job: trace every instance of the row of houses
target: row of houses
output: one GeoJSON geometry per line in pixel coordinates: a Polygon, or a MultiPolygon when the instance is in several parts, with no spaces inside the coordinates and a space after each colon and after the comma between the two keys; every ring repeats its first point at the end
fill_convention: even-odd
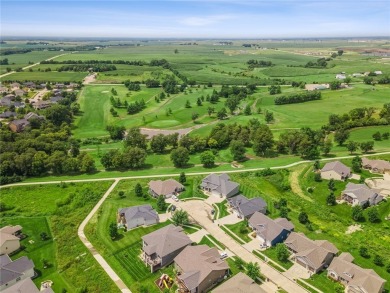
{"type": "Polygon", "coordinates": [[[24,131],[26,127],[30,125],[30,121],[34,119],[43,120],[45,119],[45,117],[41,115],[39,115],[33,112],[29,112],[21,119],[16,119],[10,122],[8,125],[11,131],[19,133],[20,132],[24,131]]]}
{"type": "Polygon", "coordinates": [[[21,246],[20,241],[22,237],[23,239],[22,228],[19,224],[14,226],[6,226],[0,229],[0,291],[4,293],[36,293],[40,292],[47,293],[53,293],[53,291],[50,287],[39,290],[31,279],[37,277],[37,275],[34,270],[34,262],[25,256],[19,258],[13,261],[9,256],[9,255],[20,250],[21,246]]]}
{"type": "MultiPolygon", "coordinates": [[[[0,93],[4,93],[11,92],[21,89],[43,89],[47,87],[46,83],[25,82],[23,83],[13,82],[13,83],[2,85],[0,87],[0,93]]],[[[78,87],[79,85],[76,83],[71,83],[67,84],[61,83],[56,83],[51,85],[53,89],[73,89],[78,87]]]]}
{"type": "MultiPolygon", "coordinates": [[[[369,70],[368,72],[360,73],[354,73],[349,76],[355,77],[358,77],[369,76],[371,72],[369,70]]],[[[347,78],[347,76],[345,72],[341,72],[343,73],[336,74],[336,79],[338,79],[342,80],[347,78]]],[[[382,71],[378,70],[377,70],[373,72],[375,75],[382,75],[383,73],[382,71]]]]}

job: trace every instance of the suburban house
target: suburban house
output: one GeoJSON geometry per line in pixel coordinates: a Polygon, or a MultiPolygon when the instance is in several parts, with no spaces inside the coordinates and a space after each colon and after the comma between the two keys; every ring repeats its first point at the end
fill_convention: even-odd
{"type": "Polygon", "coordinates": [[[341,253],[339,257],[335,257],[328,268],[328,277],[333,279],[343,284],[346,288],[348,292],[360,292],[379,293],[383,292],[384,287],[386,280],[382,279],[374,270],[370,269],[365,269],[358,266],[352,263],[354,259],[352,255],[348,253],[341,253]]]}
{"type": "Polygon", "coordinates": [[[15,82],[10,84],[11,90],[19,89],[21,85],[20,84],[20,83],[15,82]]]}
{"type": "Polygon", "coordinates": [[[251,228],[257,233],[257,237],[260,241],[260,246],[270,247],[282,242],[283,242],[294,229],[294,226],[291,222],[284,218],[278,218],[274,220],[263,214],[259,212],[255,212],[249,219],[248,223],[251,228]]]}
{"type": "Polygon", "coordinates": [[[31,89],[36,88],[36,84],[33,82],[25,82],[23,85],[31,89]]]}
{"type": "Polygon", "coordinates": [[[178,292],[185,293],[197,293],[208,292],[211,288],[224,279],[229,273],[229,267],[226,261],[221,259],[219,252],[215,247],[211,248],[206,245],[199,245],[195,246],[188,246],[174,259],[175,267],[177,270],[177,274],[176,278],[178,283],[178,292]]]}
{"type": "Polygon", "coordinates": [[[65,98],[62,96],[54,96],[50,98],[50,101],[53,103],[57,103],[65,98]]]}
{"type": "Polygon", "coordinates": [[[30,124],[28,120],[26,119],[17,119],[12,121],[8,124],[8,125],[11,131],[16,132],[21,132],[30,124]]]}
{"type": "Polygon", "coordinates": [[[321,178],[329,180],[331,179],[338,180],[344,180],[350,177],[351,175],[351,169],[342,163],[338,161],[333,161],[335,162],[330,162],[326,164],[325,165],[321,170],[321,178]]]}
{"type": "Polygon", "coordinates": [[[27,113],[24,117],[24,119],[30,120],[31,119],[40,119],[44,120],[45,118],[44,116],[40,115],[37,114],[33,112],[31,112],[27,113]]]}
{"type": "Polygon", "coordinates": [[[15,112],[10,111],[6,111],[0,114],[0,118],[5,118],[16,117],[17,115],[17,113],[15,112]]]}
{"type": "Polygon", "coordinates": [[[365,157],[363,157],[362,160],[362,167],[369,170],[374,173],[381,173],[390,172],[390,162],[383,160],[371,160],[365,157]]]}
{"type": "Polygon", "coordinates": [[[257,283],[245,274],[241,272],[240,272],[234,276],[216,288],[216,289],[212,290],[212,293],[265,293],[268,291],[263,290],[257,283]]]}
{"type": "Polygon", "coordinates": [[[21,97],[25,95],[27,93],[23,90],[21,89],[18,89],[14,90],[15,97],[16,96],[17,96],[21,97]]]}
{"type": "Polygon", "coordinates": [[[342,199],[353,206],[358,205],[359,205],[363,206],[368,204],[370,206],[378,204],[379,202],[383,200],[383,197],[373,190],[364,184],[357,184],[349,182],[346,186],[345,190],[342,193],[342,199]]]}
{"type": "Polygon", "coordinates": [[[147,226],[155,224],[159,222],[159,217],[156,211],[152,207],[151,205],[139,205],[141,206],[136,206],[124,208],[118,210],[117,219],[118,226],[122,227],[124,226],[128,230],[142,225],[147,226]]]}
{"type": "Polygon", "coordinates": [[[341,80],[346,79],[346,75],[344,74],[337,74],[335,78],[341,80]]]}
{"type": "Polygon", "coordinates": [[[13,261],[11,259],[8,255],[1,255],[0,258],[0,291],[12,286],[16,283],[23,280],[27,278],[31,278],[35,275],[34,268],[34,264],[31,260],[24,256],[13,261]]]}
{"type": "Polygon", "coordinates": [[[322,90],[329,89],[330,87],[330,85],[328,84],[305,84],[305,90],[310,91],[318,90],[322,90]]]}
{"type": "Polygon", "coordinates": [[[292,232],[284,242],[287,247],[293,254],[293,260],[297,263],[306,268],[310,273],[316,273],[320,271],[329,265],[333,258],[338,252],[338,249],[331,243],[325,240],[317,240],[313,241],[308,238],[302,233],[292,232]]]}
{"type": "Polygon", "coordinates": [[[21,231],[22,227],[18,225],[14,226],[6,226],[0,229],[0,255],[6,254],[10,254],[16,251],[20,248],[20,238],[18,237],[21,233],[21,231]]]}
{"type": "Polygon", "coordinates": [[[42,100],[38,101],[32,104],[33,108],[37,110],[45,109],[51,106],[52,104],[52,102],[50,101],[40,101],[42,100]]]}
{"type": "Polygon", "coordinates": [[[200,187],[203,191],[211,193],[213,195],[215,195],[228,198],[231,197],[235,195],[239,192],[239,184],[230,180],[230,177],[226,174],[224,173],[219,175],[214,173],[209,175],[203,179],[200,185],[200,187]]]}
{"type": "Polygon", "coordinates": [[[143,244],[142,245],[142,254],[141,256],[146,265],[146,266],[150,266],[152,272],[172,263],[174,259],[184,248],[192,243],[191,239],[184,233],[182,228],[171,224],[160,229],[146,235],[142,237],[143,244]]]}
{"type": "Polygon", "coordinates": [[[167,198],[171,197],[172,195],[176,195],[185,189],[183,185],[173,179],[169,179],[164,181],[160,180],[152,181],[149,182],[149,192],[153,197],[157,197],[161,195],[165,196],[167,198]]]}
{"type": "Polygon", "coordinates": [[[0,86],[0,94],[7,93],[8,92],[8,88],[6,87],[0,86]]]}
{"type": "Polygon", "coordinates": [[[244,196],[240,194],[240,195],[235,196],[228,199],[228,202],[234,213],[235,214],[240,218],[248,218],[252,216],[255,212],[259,212],[265,214],[267,209],[267,204],[262,198],[258,197],[250,199],[249,199],[244,196]]]}
{"type": "Polygon", "coordinates": [[[29,278],[27,278],[23,280],[18,282],[11,286],[1,291],[3,293],[54,293],[54,291],[49,287],[44,289],[40,291],[36,286],[33,281],[29,278]]]}

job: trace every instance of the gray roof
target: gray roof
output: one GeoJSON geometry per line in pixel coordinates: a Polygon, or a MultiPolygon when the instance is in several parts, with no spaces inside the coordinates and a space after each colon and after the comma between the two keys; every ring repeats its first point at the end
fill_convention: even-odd
{"type": "Polygon", "coordinates": [[[241,214],[245,217],[249,216],[256,212],[264,210],[267,206],[267,204],[262,198],[258,197],[250,199],[248,199],[244,196],[243,195],[239,195],[229,199],[230,204],[236,209],[240,211],[241,214]]]}
{"type": "Polygon", "coordinates": [[[335,162],[330,162],[326,164],[325,165],[321,170],[321,172],[332,171],[333,171],[340,175],[341,176],[349,176],[351,173],[351,169],[342,163],[338,161],[333,161],[335,162]]]}
{"type": "Polygon", "coordinates": [[[17,119],[10,122],[10,123],[18,126],[22,126],[24,127],[28,125],[29,125],[29,124],[28,120],[24,119],[17,119]]]}
{"type": "Polygon", "coordinates": [[[5,118],[16,117],[17,115],[17,113],[15,112],[10,111],[6,111],[0,114],[0,118],[5,118]]]}
{"type": "Polygon", "coordinates": [[[33,112],[31,112],[27,113],[24,117],[24,119],[28,120],[31,119],[35,118],[40,119],[44,119],[44,116],[39,115],[33,112]]]}
{"type": "Polygon", "coordinates": [[[30,278],[26,278],[26,279],[20,281],[10,287],[7,288],[2,291],[2,293],[54,293],[54,292],[51,288],[47,288],[41,291],[39,290],[30,278]]]}
{"type": "Polygon", "coordinates": [[[241,272],[240,272],[234,276],[216,288],[216,289],[212,290],[213,293],[265,293],[268,291],[263,290],[258,284],[245,274],[241,272]]]}
{"type": "Polygon", "coordinates": [[[21,276],[27,271],[33,268],[34,268],[34,263],[29,259],[25,256],[22,257],[14,261],[11,260],[8,256],[9,255],[3,255],[1,256],[0,257],[0,285],[6,284],[12,280],[16,279],[17,277],[21,276]]]}
{"type": "Polygon", "coordinates": [[[214,190],[220,193],[225,195],[228,194],[236,188],[239,184],[230,180],[230,177],[226,174],[224,173],[219,175],[214,173],[207,176],[207,177],[202,180],[201,187],[208,188],[214,191],[214,190]]]}
{"type": "Polygon", "coordinates": [[[120,214],[124,214],[127,223],[134,219],[141,218],[142,218],[146,221],[150,220],[154,220],[158,221],[159,218],[157,212],[153,209],[151,205],[139,205],[141,206],[136,206],[125,208],[119,209],[118,212],[120,214]]]}
{"type": "Polygon", "coordinates": [[[54,96],[50,98],[50,101],[54,103],[58,103],[60,101],[64,99],[64,97],[62,96],[54,96]]]}
{"type": "Polygon", "coordinates": [[[175,193],[176,191],[184,189],[184,186],[175,180],[173,179],[169,179],[167,180],[163,180],[165,181],[159,180],[153,181],[153,180],[149,182],[149,187],[155,194],[160,195],[167,195],[175,193]]]}
{"type": "Polygon", "coordinates": [[[142,248],[148,255],[152,255],[154,253],[161,257],[165,256],[192,243],[191,239],[183,232],[183,228],[174,226],[175,225],[171,224],[167,226],[146,235],[142,237],[142,240],[148,245],[142,248]]]}
{"type": "MultiPolygon", "coordinates": [[[[182,273],[179,277],[185,284],[188,289],[192,290],[196,288],[214,271],[226,270],[230,268],[225,260],[221,260],[220,255],[218,251],[215,247],[211,248],[206,245],[198,245],[196,246],[187,246],[174,260],[177,265],[182,269],[182,273]]],[[[216,281],[215,279],[210,281],[216,281]]]]}
{"type": "Polygon", "coordinates": [[[349,286],[356,288],[359,288],[358,291],[361,292],[380,293],[383,285],[386,281],[379,276],[374,270],[370,269],[365,269],[358,266],[352,263],[353,259],[352,255],[348,253],[342,253],[339,257],[335,257],[332,261],[328,268],[328,270],[334,271],[341,277],[347,281],[349,286]]]}
{"type": "Polygon", "coordinates": [[[278,236],[283,232],[283,230],[291,231],[294,229],[294,225],[289,221],[287,219],[281,218],[274,220],[259,212],[255,212],[249,219],[249,223],[263,239],[270,241],[274,240],[278,236]]]}
{"type": "Polygon", "coordinates": [[[345,194],[355,198],[360,202],[362,202],[369,201],[371,205],[372,204],[376,204],[380,202],[383,198],[383,197],[373,190],[364,184],[357,184],[349,182],[346,186],[345,191],[344,189],[343,194],[345,194]]]}

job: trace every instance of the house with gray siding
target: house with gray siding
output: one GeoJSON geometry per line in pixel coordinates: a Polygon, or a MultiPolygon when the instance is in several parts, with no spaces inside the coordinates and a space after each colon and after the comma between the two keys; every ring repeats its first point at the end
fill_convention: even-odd
{"type": "Polygon", "coordinates": [[[204,191],[209,193],[213,195],[229,198],[235,195],[239,192],[239,184],[230,180],[230,178],[228,175],[224,173],[219,175],[214,173],[209,175],[203,179],[200,185],[200,188],[204,191]]]}
{"type": "Polygon", "coordinates": [[[118,210],[117,219],[117,223],[119,227],[126,227],[127,230],[140,226],[147,226],[155,224],[159,222],[159,217],[156,211],[152,207],[151,205],[142,205],[136,206],[126,208],[122,208],[118,210]]]}
{"type": "Polygon", "coordinates": [[[255,212],[248,220],[249,227],[251,227],[256,233],[257,237],[260,241],[260,247],[270,247],[282,242],[287,239],[288,235],[294,230],[294,226],[291,222],[284,218],[278,218],[274,220],[259,212],[255,212]]]}
{"type": "Polygon", "coordinates": [[[374,190],[369,188],[367,185],[363,184],[357,184],[349,182],[346,186],[345,190],[342,193],[342,199],[353,206],[358,205],[364,206],[367,205],[371,206],[377,204],[384,199],[381,195],[380,195],[374,190]]]}
{"type": "Polygon", "coordinates": [[[142,252],[141,257],[144,262],[146,266],[150,266],[151,272],[154,272],[172,263],[175,257],[186,247],[192,243],[191,239],[184,232],[183,227],[177,227],[171,224],[160,229],[146,235],[142,237],[142,252]]]}
{"type": "Polygon", "coordinates": [[[262,198],[258,197],[249,199],[244,196],[240,194],[240,195],[235,196],[228,199],[228,202],[234,213],[235,214],[240,218],[248,218],[252,216],[255,212],[259,212],[265,214],[267,209],[267,204],[262,198]]]}
{"type": "Polygon", "coordinates": [[[18,282],[23,280],[27,278],[31,278],[35,276],[34,267],[34,263],[29,259],[25,256],[19,258],[13,261],[11,259],[8,255],[0,255],[0,292],[12,286],[18,282]]]}

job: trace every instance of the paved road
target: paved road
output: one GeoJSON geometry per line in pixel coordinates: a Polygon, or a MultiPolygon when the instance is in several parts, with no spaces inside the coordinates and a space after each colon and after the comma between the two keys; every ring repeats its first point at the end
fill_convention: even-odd
{"type": "Polygon", "coordinates": [[[90,220],[98,210],[105,200],[119,182],[117,178],[114,182],[99,201],[87,216],[81,224],[78,229],[78,235],[80,239],[92,254],[97,261],[100,265],[106,272],[113,281],[123,293],[131,293],[130,289],[129,289],[104,259],[96,250],[93,246],[88,240],[85,235],[84,232],[85,227],[90,220]]]}
{"type": "MultiPolygon", "coordinates": [[[[57,55],[53,57],[47,59],[44,61],[48,61],[59,57],[65,55],[66,55],[70,53],[66,53],[58,55],[57,55]]],[[[22,68],[24,70],[28,69],[32,67],[40,64],[40,62],[36,63],[35,63],[22,68]]],[[[0,75],[0,78],[4,77],[11,74],[15,73],[15,71],[10,71],[10,72],[0,75]]]]}
{"type": "MultiPolygon", "coordinates": [[[[115,177],[111,177],[88,179],[57,180],[53,181],[33,182],[23,182],[0,186],[0,189],[5,188],[16,186],[34,185],[47,184],[57,184],[63,182],[90,182],[99,181],[118,180],[137,179],[156,178],[173,177],[177,177],[181,175],[178,173],[173,173],[171,174],[151,175],[133,176],[115,177]]],[[[186,177],[187,176],[208,175],[212,173],[237,173],[259,171],[267,168],[262,167],[254,168],[242,169],[223,171],[216,171],[194,172],[186,173],[186,177]]],[[[286,165],[280,166],[271,167],[270,169],[280,169],[287,168],[295,166],[302,164],[313,162],[308,160],[303,160],[297,162],[286,165]]],[[[326,158],[318,160],[320,161],[330,161],[342,159],[348,159],[356,157],[354,156],[342,156],[344,157],[326,158]]],[[[380,153],[361,155],[361,157],[377,156],[379,155],[390,154],[390,152],[383,152],[380,153]]]]}
{"type": "Polygon", "coordinates": [[[192,201],[178,202],[177,206],[187,211],[191,217],[209,233],[215,237],[220,242],[246,262],[255,262],[259,264],[261,273],[266,277],[288,292],[301,293],[306,293],[307,291],[293,281],[277,271],[267,264],[259,260],[257,257],[240,245],[222,230],[217,223],[213,223],[208,216],[207,211],[213,209],[204,201],[190,200],[192,201]]]}

